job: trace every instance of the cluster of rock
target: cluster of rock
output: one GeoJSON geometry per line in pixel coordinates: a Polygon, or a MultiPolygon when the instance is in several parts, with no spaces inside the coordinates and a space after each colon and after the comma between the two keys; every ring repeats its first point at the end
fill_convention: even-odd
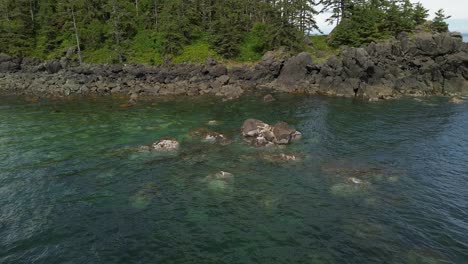
{"type": "Polygon", "coordinates": [[[246,141],[253,145],[258,146],[270,146],[275,144],[280,145],[286,145],[293,141],[298,140],[302,137],[301,133],[284,122],[279,122],[273,126],[256,119],[246,119],[241,128],[242,134],[246,141]]]}
{"type": "MultiPolygon", "coordinates": [[[[44,62],[35,59],[12,57],[0,54],[0,93],[33,95],[38,96],[60,96],[98,94],[102,95],[118,93],[132,96],[131,103],[136,103],[139,96],[188,95],[188,96],[210,94],[229,99],[237,98],[249,89],[272,89],[287,92],[297,92],[335,96],[358,97],[371,100],[394,98],[403,95],[460,95],[468,93],[468,45],[463,43],[461,35],[456,33],[442,33],[438,34],[422,33],[411,35],[402,33],[397,38],[359,48],[343,48],[339,56],[332,56],[322,63],[315,63],[309,53],[302,53],[291,58],[281,53],[268,52],[258,64],[228,67],[211,59],[204,64],[188,64],[155,66],[135,65],[87,65],[75,66],[65,57],[60,60],[44,62]]],[[[269,96],[266,101],[273,100],[269,96]]]]}

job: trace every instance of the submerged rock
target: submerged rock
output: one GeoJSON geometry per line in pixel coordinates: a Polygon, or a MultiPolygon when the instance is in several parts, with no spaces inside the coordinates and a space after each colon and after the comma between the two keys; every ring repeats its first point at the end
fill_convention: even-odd
{"type": "Polygon", "coordinates": [[[153,183],[148,183],[143,186],[143,188],[130,198],[130,202],[133,208],[142,209],[146,208],[159,193],[159,190],[157,185],[153,183]]]}
{"type": "Polygon", "coordinates": [[[228,172],[221,171],[215,174],[214,175],[215,178],[220,179],[226,179],[234,177],[232,176],[234,175],[228,172]]]}
{"type": "Polygon", "coordinates": [[[384,168],[372,166],[368,164],[360,164],[356,161],[344,160],[339,160],[327,163],[326,163],[321,166],[321,170],[329,176],[334,181],[348,186],[335,187],[338,188],[343,188],[353,186],[359,189],[366,189],[371,186],[371,183],[377,183],[386,182],[392,184],[398,181],[403,172],[393,168],[384,168]]]}
{"type": "Polygon", "coordinates": [[[207,125],[212,126],[217,126],[221,124],[221,122],[217,120],[211,120],[207,122],[207,125]]]}
{"type": "Polygon", "coordinates": [[[276,163],[293,162],[302,160],[302,156],[304,155],[298,154],[289,154],[281,153],[277,154],[267,153],[266,154],[262,154],[261,157],[264,160],[269,162],[276,163]]]}
{"type": "Polygon", "coordinates": [[[330,191],[333,195],[341,197],[346,197],[360,195],[366,192],[370,186],[367,182],[363,182],[359,180],[354,178],[355,179],[348,179],[349,181],[344,183],[340,183],[333,185],[330,189],[330,191]]]}
{"type": "Polygon", "coordinates": [[[157,151],[175,151],[179,149],[180,145],[179,141],[167,139],[165,140],[161,140],[152,144],[152,150],[157,151]]]}
{"type": "Polygon", "coordinates": [[[212,143],[216,143],[224,145],[230,144],[231,142],[226,136],[220,133],[204,128],[196,128],[198,129],[191,130],[189,133],[191,138],[198,138],[205,142],[212,143]]]}
{"type": "Polygon", "coordinates": [[[227,137],[222,134],[215,132],[211,132],[213,133],[208,133],[205,137],[204,141],[207,142],[211,143],[215,143],[223,145],[227,145],[231,143],[231,142],[227,137]]]}
{"type": "Polygon", "coordinates": [[[222,171],[217,172],[217,173],[207,176],[204,180],[207,184],[209,189],[213,191],[223,191],[227,189],[231,186],[232,182],[234,179],[234,175],[228,172],[222,171]]]}

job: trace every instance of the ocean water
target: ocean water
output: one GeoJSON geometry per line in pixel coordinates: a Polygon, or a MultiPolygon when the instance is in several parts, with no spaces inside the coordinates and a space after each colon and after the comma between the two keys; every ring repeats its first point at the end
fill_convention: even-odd
{"type": "Polygon", "coordinates": [[[265,104],[260,97],[253,96],[228,102],[213,98],[185,98],[147,101],[128,109],[119,106],[125,102],[117,98],[98,98],[40,101],[21,98],[0,98],[0,263],[325,263],[468,263],[468,104],[451,104],[447,98],[409,99],[368,104],[347,99],[278,95],[276,102],[265,104]],[[282,120],[292,124],[303,133],[303,140],[286,147],[265,149],[248,146],[239,135],[239,129],[244,119],[253,117],[272,123],[282,120]],[[174,137],[182,143],[179,152],[171,154],[139,153],[138,147],[165,137],[174,137]],[[222,133],[231,139],[231,144],[220,145],[203,142],[193,131],[208,129],[222,133]],[[232,177],[220,179],[212,176],[219,171],[233,173],[232,177]],[[280,154],[295,155],[299,160],[283,161],[280,154]],[[207,126],[209,120],[219,120],[219,125],[207,126]]]}
{"type": "Polygon", "coordinates": [[[468,34],[464,33],[466,34],[462,34],[463,38],[463,42],[468,42],[468,34]]]}

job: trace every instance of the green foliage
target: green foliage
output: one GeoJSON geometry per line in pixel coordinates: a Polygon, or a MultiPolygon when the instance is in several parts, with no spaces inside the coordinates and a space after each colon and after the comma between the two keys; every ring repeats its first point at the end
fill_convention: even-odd
{"type": "Polygon", "coordinates": [[[414,8],[413,19],[417,25],[421,25],[425,23],[429,15],[429,10],[424,7],[420,2],[419,2],[415,4],[414,8]]]}
{"type": "Polygon", "coordinates": [[[129,61],[142,64],[163,64],[163,57],[161,54],[163,39],[163,35],[150,30],[141,30],[133,39],[131,43],[129,48],[130,52],[128,58],[129,61]]]}
{"type": "Polygon", "coordinates": [[[173,58],[173,63],[182,63],[186,62],[195,63],[204,63],[209,58],[213,58],[220,59],[220,56],[213,50],[208,42],[204,40],[198,40],[192,44],[184,47],[183,48],[181,53],[173,58]]]}
{"type": "Polygon", "coordinates": [[[212,46],[217,52],[226,58],[234,58],[240,53],[240,45],[243,39],[248,22],[248,17],[244,14],[239,2],[235,0],[228,0],[224,2],[222,6],[218,5],[216,10],[219,12],[219,16],[213,24],[212,46]]]}
{"type": "Polygon", "coordinates": [[[434,17],[432,27],[434,31],[440,32],[444,32],[448,31],[448,24],[444,21],[450,18],[452,16],[447,16],[446,17],[445,12],[443,9],[439,9],[435,14],[435,19],[434,17]]]}
{"type": "Polygon", "coordinates": [[[352,15],[348,18],[344,19],[335,29],[332,33],[330,44],[335,47],[342,45],[353,46],[357,46],[384,38],[388,36],[386,31],[380,30],[385,20],[384,14],[378,7],[365,3],[363,4],[354,6],[352,10],[352,15]]]}
{"type": "Polygon", "coordinates": [[[285,20],[280,18],[279,17],[276,21],[268,25],[267,24],[266,37],[266,49],[271,50],[275,49],[279,47],[285,48],[290,51],[298,51],[303,49],[304,45],[304,36],[302,32],[292,24],[285,20]]]}
{"type": "Polygon", "coordinates": [[[118,53],[114,50],[111,49],[107,47],[106,47],[94,50],[86,50],[83,52],[83,56],[85,61],[91,63],[114,63],[119,60],[118,59],[118,53]]]}
{"type": "Polygon", "coordinates": [[[313,43],[305,50],[311,54],[315,62],[323,62],[333,55],[337,55],[339,53],[339,49],[332,47],[328,44],[328,36],[326,35],[318,35],[314,36],[310,36],[309,38],[311,43],[313,43]]]}
{"type": "Polygon", "coordinates": [[[341,45],[356,46],[394,36],[403,31],[412,31],[419,25],[423,25],[428,15],[427,10],[419,3],[413,4],[408,0],[355,0],[350,2],[345,13],[346,15],[332,33],[330,44],[336,47],[341,45]]]}
{"type": "MultiPolygon", "coordinates": [[[[85,62],[102,63],[113,63],[134,62],[148,64],[161,64],[166,58],[171,58],[173,63],[190,62],[203,62],[209,57],[213,57],[249,61],[259,60],[266,51],[280,49],[292,52],[308,50],[319,55],[333,54],[334,49],[324,46],[325,38],[313,39],[314,44],[311,48],[305,45],[308,35],[318,30],[315,19],[320,3],[325,10],[332,12],[331,22],[340,22],[331,35],[331,44],[335,46],[344,45],[357,46],[394,35],[401,31],[409,31],[424,23],[427,18],[427,10],[419,3],[412,5],[409,0],[291,0],[287,1],[243,0],[137,0],[0,0],[0,52],[23,56],[32,56],[44,59],[62,58],[69,49],[77,52],[70,57],[81,59],[85,62]]],[[[446,17],[441,10],[434,20],[434,30],[439,31],[447,30],[446,17]]]]}
{"type": "Polygon", "coordinates": [[[246,33],[243,41],[239,48],[240,52],[236,60],[243,62],[256,61],[260,60],[263,54],[267,49],[267,45],[266,41],[267,35],[267,25],[263,23],[256,23],[250,32],[246,33]]]}
{"type": "Polygon", "coordinates": [[[174,0],[169,2],[162,11],[161,24],[161,30],[163,34],[162,53],[166,55],[170,54],[177,55],[181,51],[183,46],[189,43],[190,35],[190,26],[189,21],[185,13],[185,9],[184,4],[182,0],[174,0]]]}

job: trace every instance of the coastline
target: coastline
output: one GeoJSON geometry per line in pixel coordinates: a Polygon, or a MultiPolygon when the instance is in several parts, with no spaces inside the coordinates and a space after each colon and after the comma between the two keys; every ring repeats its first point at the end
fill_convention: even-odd
{"type": "Polygon", "coordinates": [[[332,56],[322,63],[315,63],[309,54],[304,52],[292,57],[278,52],[268,52],[258,64],[231,66],[211,60],[203,64],[186,64],[155,66],[137,65],[93,65],[69,66],[73,63],[66,58],[45,62],[28,58],[15,58],[2,54],[0,58],[0,94],[11,95],[25,95],[39,97],[60,97],[88,95],[106,95],[117,94],[130,96],[130,103],[135,103],[138,97],[174,95],[178,96],[215,95],[227,100],[238,98],[247,91],[256,90],[270,90],[282,92],[345,97],[356,97],[371,101],[393,99],[404,95],[417,96],[443,95],[456,96],[468,94],[468,44],[462,42],[462,35],[458,33],[444,33],[440,34],[420,33],[412,35],[402,33],[397,38],[378,43],[374,43],[362,48],[342,48],[339,56],[332,56]]]}

